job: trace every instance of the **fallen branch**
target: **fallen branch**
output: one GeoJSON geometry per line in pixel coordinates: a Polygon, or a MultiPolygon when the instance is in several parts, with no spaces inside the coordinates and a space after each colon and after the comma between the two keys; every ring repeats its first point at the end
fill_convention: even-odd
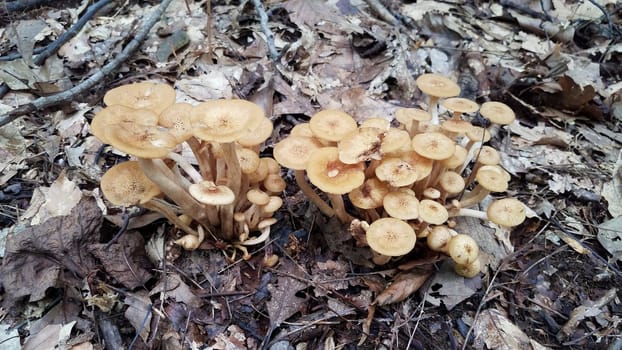
{"type": "Polygon", "coordinates": [[[253,0],[253,3],[258,14],[260,19],[260,24],[263,32],[266,37],[266,42],[269,50],[270,58],[277,64],[280,57],[276,49],[274,39],[274,35],[269,27],[268,22],[268,16],[264,7],[261,0],[253,0]]]}
{"type": "Polygon", "coordinates": [[[0,116],[0,126],[6,125],[21,116],[74,99],[78,95],[89,89],[100,81],[106,76],[114,71],[134,53],[140,46],[152,28],[158,21],[172,0],[162,0],[160,5],[143,24],[131,41],[127,45],[114,59],[106,64],[97,72],[88,78],[72,88],[57,94],[38,98],[26,104],[19,106],[10,112],[0,116]]]}

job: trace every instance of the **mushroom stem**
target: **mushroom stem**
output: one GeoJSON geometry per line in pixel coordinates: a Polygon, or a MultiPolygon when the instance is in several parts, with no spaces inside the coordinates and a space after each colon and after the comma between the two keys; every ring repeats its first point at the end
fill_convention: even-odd
{"type": "MultiPolygon", "coordinates": [[[[222,148],[226,165],[226,171],[227,185],[233,192],[238,199],[241,186],[241,177],[242,175],[240,165],[236,153],[235,146],[233,142],[222,143],[222,148]]],[[[230,240],[234,238],[234,222],[233,218],[235,206],[235,200],[232,204],[226,205],[220,207],[220,226],[222,235],[225,240],[230,240]]]]}
{"type": "Polygon", "coordinates": [[[334,209],[328,204],[314,191],[306,180],[304,170],[294,170],[294,174],[295,180],[297,184],[300,189],[312,203],[316,205],[319,210],[326,216],[331,217],[335,215],[334,209]]]}
{"type": "Polygon", "coordinates": [[[344,203],[342,195],[338,194],[333,194],[327,193],[328,198],[329,197],[331,204],[334,209],[335,214],[342,223],[350,223],[354,218],[346,212],[344,203]]]}
{"type": "Polygon", "coordinates": [[[465,216],[477,218],[483,220],[488,220],[488,217],[486,212],[480,211],[475,209],[465,208],[457,208],[449,210],[449,217],[465,216]]]}
{"type": "Polygon", "coordinates": [[[174,180],[175,176],[171,170],[165,164],[162,159],[150,159],[138,158],[139,164],[143,171],[153,182],[157,184],[161,191],[174,202],[181,207],[182,211],[203,225],[209,230],[213,228],[207,220],[206,207],[196,200],[179,184],[174,180]]]}
{"type": "Polygon", "coordinates": [[[185,159],[179,154],[174,152],[170,152],[166,157],[176,162],[178,166],[182,168],[187,175],[192,179],[193,183],[200,183],[204,180],[200,173],[185,159]]]}
{"type": "Polygon", "coordinates": [[[470,192],[459,202],[458,207],[461,208],[467,208],[474,205],[478,203],[486,197],[490,193],[491,192],[479,184],[470,192]]]}
{"type": "Polygon", "coordinates": [[[439,97],[434,96],[430,95],[429,98],[428,111],[432,116],[430,123],[434,125],[438,125],[441,123],[440,122],[438,114],[438,105],[439,97]]]}
{"type": "Polygon", "coordinates": [[[157,199],[152,199],[147,202],[140,205],[146,209],[151,210],[157,212],[161,214],[168,220],[180,229],[188,234],[193,235],[198,237],[199,234],[179,218],[176,213],[172,210],[169,204],[157,199]]]}
{"type": "Polygon", "coordinates": [[[189,138],[186,142],[192,151],[196,159],[199,166],[200,171],[203,178],[208,180],[215,181],[214,172],[210,164],[210,158],[209,149],[208,145],[202,145],[201,141],[194,137],[189,138]]]}

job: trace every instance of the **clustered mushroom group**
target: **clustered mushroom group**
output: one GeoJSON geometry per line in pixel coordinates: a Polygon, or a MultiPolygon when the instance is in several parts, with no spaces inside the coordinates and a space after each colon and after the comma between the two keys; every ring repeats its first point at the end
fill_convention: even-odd
{"type": "Polygon", "coordinates": [[[372,249],[375,264],[384,264],[392,258],[405,255],[414,249],[417,238],[425,238],[429,249],[449,255],[455,263],[455,272],[466,277],[473,277],[480,272],[479,247],[471,236],[455,232],[455,218],[461,216],[477,217],[507,227],[515,226],[525,221],[526,207],[518,199],[508,198],[493,200],[485,212],[474,209],[491,192],[502,193],[507,190],[510,176],[500,165],[500,153],[492,147],[484,145],[491,137],[491,131],[462,118],[466,115],[478,112],[496,127],[510,124],[515,118],[512,110],[505,104],[498,102],[485,102],[481,106],[469,99],[457,97],[460,93],[459,85],[447,78],[433,74],[422,74],[416,81],[420,90],[428,96],[428,110],[413,108],[400,108],[395,113],[395,126],[386,118],[367,118],[358,125],[353,117],[342,111],[334,110],[323,110],[312,116],[309,123],[297,124],[288,136],[275,145],[272,156],[283,166],[292,169],[298,186],[323,214],[337,217],[343,224],[350,224],[353,235],[372,249]],[[356,210],[346,211],[345,195],[356,210]],[[311,184],[324,193],[325,197],[315,192],[311,184]]]}
{"type": "Polygon", "coordinates": [[[193,105],[186,103],[177,103],[174,89],[168,85],[147,82],[119,86],[107,92],[103,100],[107,106],[95,115],[91,124],[92,133],[103,142],[132,156],[132,160],[114,165],[102,177],[101,186],[104,196],[113,204],[123,206],[138,205],[160,213],[186,234],[175,242],[189,250],[198,248],[207,233],[246,252],[245,246],[259,244],[269,237],[270,226],[276,222],[272,215],[283,205],[280,195],[286,185],[280,174],[281,168],[273,158],[259,157],[259,146],[272,134],[273,126],[259,105],[243,100],[212,100],[193,105]]]}

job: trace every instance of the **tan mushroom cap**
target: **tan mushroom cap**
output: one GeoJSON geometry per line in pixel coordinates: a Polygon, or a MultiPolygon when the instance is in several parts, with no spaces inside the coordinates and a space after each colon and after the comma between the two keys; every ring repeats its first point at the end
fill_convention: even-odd
{"type": "Polygon", "coordinates": [[[481,259],[478,257],[472,262],[468,264],[454,264],[454,270],[457,274],[466,278],[472,278],[478,275],[481,271],[481,259]]]}
{"type": "Polygon", "coordinates": [[[411,186],[419,177],[419,175],[416,168],[412,166],[405,160],[398,158],[387,158],[382,160],[375,170],[376,177],[380,180],[385,182],[394,187],[411,186]]]}
{"type": "Polygon", "coordinates": [[[316,138],[333,142],[338,142],[346,135],[356,130],[357,124],[353,117],[343,111],[337,110],[322,110],[311,117],[309,124],[311,130],[316,138]]]}
{"type": "Polygon", "coordinates": [[[479,111],[479,105],[475,102],[469,99],[457,97],[451,97],[453,98],[448,98],[444,100],[441,104],[444,108],[450,111],[458,114],[465,113],[473,113],[479,111]]]}
{"type": "Polygon", "coordinates": [[[477,162],[486,165],[496,165],[500,163],[501,157],[498,151],[492,147],[488,146],[484,146],[474,151],[474,154],[477,158],[477,162]]]}
{"type": "Polygon", "coordinates": [[[464,178],[457,173],[453,171],[446,171],[439,176],[438,185],[449,195],[454,195],[460,193],[465,187],[465,182],[464,178]]]}
{"type": "Polygon", "coordinates": [[[306,168],[310,155],[316,150],[322,148],[322,144],[316,139],[312,137],[298,136],[290,136],[282,140],[275,145],[273,151],[274,159],[280,164],[285,167],[296,170],[303,170],[306,168]]]}
{"type": "Polygon", "coordinates": [[[463,165],[468,155],[468,151],[463,147],[459,145],[455,145],[455,150],[452,156],[448,158],[441,161],[441,164],[448,169],[454,169],[463,165]]]}
{"type": "Polygon", "coordinates": [[[249,174],[255,172],[259,166],[260,162],[260,158],[256,152],[250,149],[243,147],[236,147],[236,154],[238,161],[240,165],[241,172],[244,174],[249,174]]]}
{"type": "Polygon", "coordinates": [[[416,235],[412,227],[407,223],[401,220],[393,218],[381,218],[370,224],[366,231],[366,239],[371,249],[380,254],[387,256],[401,256],[407,254],[414,248],[416,241],[416,235]]]}
{"type": "Polygon", "coordinates": [[[346,164],[340,161],[338,155],[338,149],[335,147],[325,147],[314,150],[309,158],[306,169],[309,180],[322,191],[331,194],[344,194],[349,192],[362,185],[365,179],[364,168],[364,164],[346,164]]]}
{"type": "Polygon", "coordinates": [[[452,237],[450,229],[445,225],[435,226],[435,227],[431,229],[426,238],[426,243],[429,248],[433,251],[447,253],[448,244],[452,237]]]}
{"type": "Polygon", "coordinates": [[[217,185],[211,181],[204,181],[199,183],[190,185],[188,189],[189,193],[199,202],[210,205],[227,205],[233,203],[235,196],[233,192],[229,187],[222,185],[217,185]]]}
{"type": "Polygon", "coordinates": [[[265,214],[271,214],[277,211],[283,205],[283,201],[280,197],[276,196],[270,196],[270,199],[268,203],[262,206],[261,207],[262,212],[265,214]]]}
{"type": "Polygon", "coordinates": [[[488,119],[493,123],[503,125],[507,125],[512,123],[515,119],[515,113],[510,107],[503,103],[494,101],[492,101],[483,103],[480,109],[480,114],[484,117],[488,119]]]}
{"type": "Polygon", "coordinates": [[[450,133],[459,134],[465,134],[471,128],[472,124],[467,121],[459,119],[450,119],[441,123],[441,129],[446,131],[450,133]]]}
{"type": "Polygon", "coordinates": [[[476,179],[481,186],[489,191],[494,192],[502,192],[506,191],[508,187],[509,175],[507,172],[500,167],[495,165],[484,165],[477,170],[476,179]]]}
{"type": "Polygon", "coordinates": [[[264,178],[263,183],[263,187],[268,191],[273,193],[277,193],[281,192],[285,189],[287,184],[286,183],[283,179],[280,174],[276,173],[270,173],[264,178]]]}
{"type": "Polygon", "coordinates": [[[289,135],[292,136],[297,136],[314,137],[313,133],[310,128],[309,123],[302,123],[295,125],[291,130],[289,135]]]}
{"type": "Polygon", "coordinates": [[[260,189],[254,188],[248,191],[246,195],[247,198],[251,203],[259,205],[265,205],[269,203],[270,199],[270,195],[260,189]]]}
{"type": "Polygon", "coordinates": [[[140,167],[137,161],[127,161],[122,163],[117,164],[111,168],[102,176],[100,185],[105,198],[113,204],[121,206],[128,206],[142,204],[147,202],[155,196],[159,195],[161,192],[157,185],[150,180],[144,173],[140,167]]]}
{"type": "Polygon", "coordinates": [[[126,153],[143,158],[163,158],[177,146],[177,139],[166,129],[162,127],[154,125],[144,125],[131,122],[124,122],[115,124],[109,125],[105,128],[105,137],[112,146],[126,153]]]}
{"type": "Polygon", "coordinates": [[[417,170],[418,176],[417,181],[423,179],[429,175],[432,171],[433,165],[433,161],[430,159],[420,155],[414,151],[409,151],[400,155],[400,158],[405,161],[417,170]]]}
{"type": "Polygon", "coordinates": [[[243,146],[248,147],[260,145],[264,142],[269,138],[273,131],[273,125],[272,121],[268,118],[262,117],[260,122],[258,126],[253,130],[249,131],[237,139],[237,143],[243,146]]]}
{"type": "Polygon", "coordinates": [[[274,159],[270,157],[262,157],[261,159],[260,157],[260,162],[265,163],[266,166],[269,174],[280,174],[281,172],[281,167],[278,162],[274,159]]]}
{"type": "Polygon", "coordinates": [[[447,159],[452,156],[455,150],[455,142],[441,133],[435,132],[428,132],[415,135],[412,140],[412,146],[413,150],[422,156],[430,159],[437,160],[447,159]]]}
{"type": "Polygon", "coordinates": [[[158,115],[151,111],[142,109],[134,109],[120,105],[113,105],[105,108],[96,113],[91,122],[90,126],[92,134],[104,143],[110,143],[104,135],[108,125],[116,124],[124,122],[130,122],[147,125],[156,125],[158,122],[158,115]]]}
{"type": "Polygon", "coordinates": [[[360,127],[370,127],[377,128],[383,131],[385,131],[390,128],[391,124],[389,120],[383,118],[377,117],[371,117],[373,118],[368,118],[361,122],[359,126],[360,127]]]}
{"type": "Polygon", "coordinates": [[[450,97],[458,96],[460,93],[460,87],[453,81],[448,78],[435,74],[429,73],[420,75],[416,80],[416,84],[419,89],[426,94],[432,96],[445,98],[450,97]]]}
{"type": "Polygon", "coordinates": [[[142,82],[120,86],[110,90],[106,93],[103,100],[107,106],[120,105],[135,109],[144,109],[152,111],[158,115],[166,108],[175,103],[175,91],[170,85],[150,82],[142,82]]]}
{"type": "Polygon", "coordinates": [[[449,217],[447,210],[443,205],[433,200],[427,199],[422,199],[419,204],[419,218],[423,221],[435,225],[440,225],[446,222],[449,217]]]}
{"type": "Polygon", "coordinates": [[[489,130],[485,128],[471,125],[472,126],[467,129],[466,134],[467,138],[471,141],[474,142],[487,142],[491,139],[491,134],[489,130]]]}
{"type": "Polygon", "coordinates": [[[526,210],[524,204],[514,198],[506,198],[504,199],[496,200],[491,203],[487,209],[487,216],[489,220],[499,225],[510,227],[516,226],[524,222],[526,215],[526,210]]]}
{"type": "Polygon", "coordinates": [[[463,265],[472,263],[478,258],[479,254],[479,248],[477,243],[471,236],[464,234],[460,234],[453,236],[447,245],[447,252],[455,262],[457,264],[463,265]]]}
{"type": "Polygon", "coordinates": [[[406,146],[410,146],[409,144],[411,140],[408,132],[406,131],[395,128],[390,128],[384,132],[380,149],[381,153],[385,154],[398,151],[406,146]]]}
{"type": "Polygon", "coordinates": [[[373,159],[378,160],[382,159],[382,154],[380,152],[380,147],[383,135],[383,130],[373,127],[359,127],[359,128],[344,136],[339,142],[337,146],[339,153],[339,158],[343,163],[350,164],[355,164],[361,162],[368,161],[373,159]]]}
{"type": "Polygon", "coordinates": [[[239,138],[256,129],[265,117],[262,108],[256,104],[245,100],[212,100],[200,103],[193,108],[190,117],[193,129],[194,135],[199,138],[206,141],[226,143],[235,141],[239,138]]]}
{"type": "Polygon", "coordinates": [[[353,205],[361,209],[373,209],[381,207],[383,204],[383,199],[388,192],[389,194],[389,189],[386,184],[374,177],[365,180],[363,185],[349,192],[348,196],[353,205]]]}
{"type": "Polygon", "coordinates": [[[192,127],[190,121],[190,113],[194,107],[188,103],[175,103],[162,111],[159,116],[158,120],[158,124],[169,129],[169,131],[177,140],[179,144],[193,136],[192,127]]]}
{"type": "Polygon", "coordinates": [[[408,128],[410,128],[412,121],[428,121],[432,120],[432,115],[427,111],[417,108],[400,108],[395,111],[395,119],[402,124],[408,128]]]}
{"type": "Polygon", "coordinates": [[[391,217],[403,220],[413,220],[419,218],[418,208],[419,210],[419,201],[412,191],[391,191],[383,198],[383,205],[384,209],[391,217]]]}

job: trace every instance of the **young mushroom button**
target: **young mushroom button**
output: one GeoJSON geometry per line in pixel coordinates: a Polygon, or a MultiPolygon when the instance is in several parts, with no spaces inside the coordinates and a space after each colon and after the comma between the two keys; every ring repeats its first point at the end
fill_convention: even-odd
{"type": "Polygon", "coordinates": [[[366,231],[366,239],[371,249],[380,254],[387,256],[401,256],[407,254],[414,248],[416,241],[416,235],[413,228],[407,223],[402,220],[391,218],[381,218],[370,224],[366,231]]]}

